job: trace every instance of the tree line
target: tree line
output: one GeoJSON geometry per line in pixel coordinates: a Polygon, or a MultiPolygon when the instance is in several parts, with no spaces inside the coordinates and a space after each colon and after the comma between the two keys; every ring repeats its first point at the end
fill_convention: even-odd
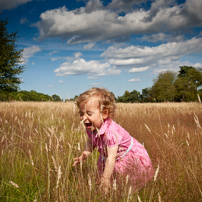
{"type": "Polygon", "coordinates": [[[125,102],[123,103],[132,102],[194,102],[199,100],[200,102],[200,98],[202,95],[202,69],[200,68],[195,68],[191,66],[180,66],[180,70],[178,74],[176,72],[170,71],[161,72],[153,81],[153,83],[152,87],[148,88],[142,89],[142,93],[139,92],[135,90],[131,91],[133,92],[125,91],[124,95],[121,96],[116,99],[117,102],[125,102]]]}
{"type": "Polygon", "coordinates": [[[0,93],[0,101],[56,101],[54,102],[62,101],[62,100],[59,96],[55,94],[51,96],[50,96],[46,94],[40,93],[33,90],[29,91],[21,90],[23,91],[14,91],[9,93],[1,92],[0,93]]]}
{"type": "MultiPolygon", "coordinates": [[[[114,97],[117,102],[128,103],[132,103],[137,102],[135,103],[158,102],[193,102],[200,101],[200,97],[202,97],[202,68],[195,68],[191,66],[179,66],[180,69],[178,73],[171,71],[165,71],[160,73],[153,81],[152,87],[144,88],[141,92],[134,90],[130,92],[126,90],[122,96],[114,97]]],[[[73,99],[65,100],[66,101],[74,101],[78,96],[76,95],[73,99]]]]}

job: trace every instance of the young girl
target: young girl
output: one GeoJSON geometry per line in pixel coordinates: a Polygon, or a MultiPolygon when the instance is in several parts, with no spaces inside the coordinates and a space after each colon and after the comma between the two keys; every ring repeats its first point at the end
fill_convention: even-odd
{"type": "Polygon", "coordinates": [[[77,158],[74,158],[74,166],[86,159],[96,147],[100,153],[98,160],[98,172],[101,179],[101,185],[104,189],[105,192],[107,192],[110,186],[110,182],[113,177],[119,180],[125,180],[127,175],[131,183],[133,183],[135,189],[140,189],[153,177],[154,171],[149,157],[144,147],[134,138],[130,136],[128,132],[115,122],[112,119],[114,115],[115,109],[115,104],[114,97],[107,89],[97,88],[91,88],[91,89],[81,94],[77,99],[77,107],[78,105],[81,120],[84,124],[88,135],[88,139],[84,150],[81,156],[77,158]]]}

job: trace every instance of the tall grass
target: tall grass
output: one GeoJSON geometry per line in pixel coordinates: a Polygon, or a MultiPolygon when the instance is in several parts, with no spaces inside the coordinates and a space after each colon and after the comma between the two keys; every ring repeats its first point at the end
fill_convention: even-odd
{"type": "Polygon", "coordinates": [[[154,168],[156,172],[153,180],[138,193],[133,193],[131,188],[126,182],[121,185],[116,185],[116,181],[114,181],[111,189],[109,195],[105,197],[99,192],[97,183],[96,172],[96,167],[98,155],[96,150],[87,162],[72,168],[73,158],[81,154],[86,137],[84,128],[79,123],[77,112],[73,103],[51,103],[13,102],[11,103],[0,103],[0,201],[93,201],[123,201],[127,202],[132,201],[202,201],[202,129],[200,124],[202,119],[202,105],[195,103],[183,103],[145,104],[118,104],[115,117],[115,121],[120,124],[146,148],[151,158],[154,168]]]}

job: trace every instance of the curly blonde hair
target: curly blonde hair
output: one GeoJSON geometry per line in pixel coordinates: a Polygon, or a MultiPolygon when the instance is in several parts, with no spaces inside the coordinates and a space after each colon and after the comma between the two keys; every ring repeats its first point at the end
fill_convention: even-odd
{"type": "Polygon", "coordinates": [[[98,100],[99,105],[98,106],[101,112],[105,109],[108,109],[109,118],[113,118],[115,113],[116,106],[115,103],[115,99],[113,93],[112,93],[105,88],[98,88],[94,87],[90,89],[79,95],[76,100],[76,104],[79,109],[80,104],[88,102],[89,99],[93,97],[96,97],[98,100]]]}

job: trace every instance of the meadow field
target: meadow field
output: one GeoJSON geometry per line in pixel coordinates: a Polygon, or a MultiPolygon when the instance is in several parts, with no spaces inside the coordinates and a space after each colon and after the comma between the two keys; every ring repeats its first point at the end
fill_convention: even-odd
{"type": "Polygon", "coordinates": [[[80,122],[76,107],[73,102],[62,103],[46,102],[11,102],[9,103],[0,103],[0,201],[11,202],[40,201],[44,202],[93,201],[120,201],[126,202],[133,201],[138,202],[143,201],[176,202],[198,202],[202,201],[202,130],[201,126],[202,118],[202,104],[198,103],[164,103],[142,104],[117,104],[117,110],[114,120],[122,126],[146,148],[149,154],[156,172],[153,180],[148,183],[143,189],[136,193],[132,192],[131,186],[127,183],[127,179],[123,184],[116,184],[116,181],[113,182],[109,195],[105,196],[99,192],[96,175],[96,167],[98,154],[95,150],[90,158],[84,163],[76,167],[72,167],[73,159],[81,154],[86,137],[85,130],[80,122]]]}

